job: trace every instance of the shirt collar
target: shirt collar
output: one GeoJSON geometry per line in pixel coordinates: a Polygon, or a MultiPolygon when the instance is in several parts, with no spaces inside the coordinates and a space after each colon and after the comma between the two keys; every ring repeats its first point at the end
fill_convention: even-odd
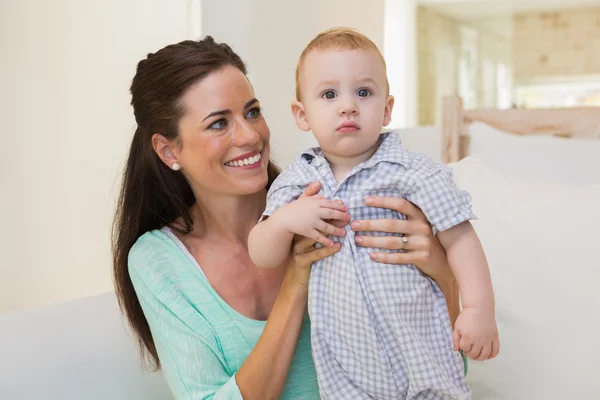
{"type": "MultiPolygon", "coordinates": [[[[398,134],[395,132],[391,131],[382,133],[378,139],[379,147],[370,159],[364,162],[361,166],[363,168],[369,168],[381,162],[387,162],[399,164],[409,169],[411,158],[407,149],[402,146],[398,134]]],[[[312,163],[314,159],[323,157],[324,158],[322,150],[318,147],[312,147],[303,152],[301,156],[310,163],[312,163]]]]}

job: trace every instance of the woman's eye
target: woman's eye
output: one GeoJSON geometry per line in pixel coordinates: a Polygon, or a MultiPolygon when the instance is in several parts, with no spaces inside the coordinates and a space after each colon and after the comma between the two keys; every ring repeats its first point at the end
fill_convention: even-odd
{"type": "Polygon", "coordinates": [[[260,110],[259,106],[248,111],[247,116],[247,118],[254,119],[256,119],[260,117],[261,115],[261,108],[260,110]]]}
{"type": "Polygon", "coordinates": [[[212,129],[216,130],[220,130],[224,129],[227,125],[227,123],[226,119],[220,119],[211,124],[209,128],[212,129]]]}
{"type": "Polygon", "coordinates": [[[322,97],[326,99],[334,99],[336,97],[336,93],[335,92],[330,90],[331,91],[327,91],[322,94],[322,97]]]}
{"type": "Polygon", "coordinates": [[[360,89],[357,91],[357,95],[360,97],[367,97],[371,94],[369,90],[367,89],[360,89]]]}

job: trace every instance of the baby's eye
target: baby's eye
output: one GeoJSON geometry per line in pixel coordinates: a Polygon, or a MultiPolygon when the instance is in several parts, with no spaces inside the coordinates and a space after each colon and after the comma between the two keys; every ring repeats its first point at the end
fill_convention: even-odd
{"type": "Polygon", "coordinates": [[[325,92],[322,95],[323,98],[328,99],[333,99],[337,96],[335,92],[330,90],[325,92]]]}
{"type": "Polygon", "coordinates": [[[366,89],[362,88],[364,89],[360,89],[357,91],[357,95],[360,97],[367,97],[372,94],[371,93],[370,90],[366,89]]]}

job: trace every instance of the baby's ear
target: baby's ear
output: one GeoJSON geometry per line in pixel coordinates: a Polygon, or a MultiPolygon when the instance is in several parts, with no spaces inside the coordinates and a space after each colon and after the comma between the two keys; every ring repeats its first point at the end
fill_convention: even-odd
{"type": "Polygon", "coordinates": [[[305,111],[302,103],[298,101],[294,101],[291,106],[292,113],[295,119],[297,125],[301,130],[306,131],[310,131],[310,126],[307,120],[305,111]]]}
{"type": "Polygon", "coordinates": [[[390,95],[387,99],[385,108],[384,113],[384,117],[383,126],[387,126],[391,121],[392,112],[394,103],[394,97],[390,95]]]}

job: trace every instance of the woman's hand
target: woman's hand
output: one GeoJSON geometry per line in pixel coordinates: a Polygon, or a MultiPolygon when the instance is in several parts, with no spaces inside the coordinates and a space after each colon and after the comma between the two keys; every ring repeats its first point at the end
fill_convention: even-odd
{"type": "MultiPolygon", "coordinates": [[[[293,245],[292,254],[288,263],[288,278],[295,284],[303,288],[307,288],[312,264],[337,252],[341,248],[340,243],[335,243],[332,247],[327,246],[315,249],[313,245],[317,242],[312,239],[300,236],[296,236],[293,245]]],[[[315,182],[306,188],[301,197],[308,197],[317,195],[321,188],[320,182],[315,182]]],[[[338,220],[335,224],[340,227],[346,224],[338,220]]]]}
{"type": "Polygon", "coordinates": [[[406,252],[396,253],[373,252],[370,257],[377,262],[392,264],[416,264],[421,271],[437,281],[453,277],[443,248],[437,238],[433,235],[431,227],[422,211],[410,202],[402,198],[384,197],[370,197],[365,200],[367,205],[380,208],[392,209],[406,216],[407,220],[390,219],[352,221],[351,227],[354,232],[383,232],[404,234],[406,238],[406,245],[402,237],[392,236],[356,236],[355,240],[357,245],[365,247],[398,250],[402,249],[403,245],[406,252]]]}
{"type": "Polygon", "coordinates": [[[373,197],[365,199],[366,205],[394,210],[406,216],[407,220],[388,219],[352,221],[351,228],[357,232],[373,231],[403,234],[407,240],[405,245],[402,237],[392,236],[388,237],[354,236],[358,246],[388,249],[402,249],[403,245],[406,252],[400,253],[389,253],[375,252],[371,254],[371,258],[377,262],[395,264],[414,264],[424,273],[437,282],[446,299],[450,320],[453,326],[460,312],[459,289],[448,262],[445,251],[437,238],[433,235],[430,225],[422,211],[417,207],[405,199],[388,197],[373,197]]]}

